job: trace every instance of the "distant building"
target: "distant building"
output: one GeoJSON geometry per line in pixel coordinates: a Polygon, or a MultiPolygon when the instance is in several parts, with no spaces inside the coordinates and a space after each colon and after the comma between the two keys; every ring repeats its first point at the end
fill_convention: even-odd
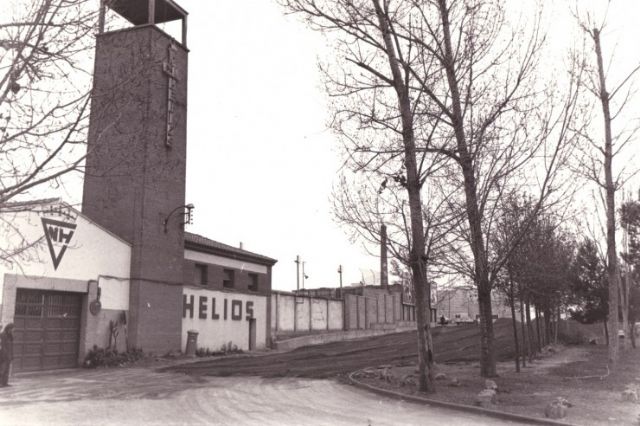
{"type": "MultiPolygon", "coordinates": [[[[477,291],[475,287],[467,286],[460,286],[437,291],[435,306],[438,318],[443,316],[448,320],[452,322],[466,322],[479,320],[479,311],[477,295],[477,291]]],[[[503,296],[496,292],[492,292],[492,313],[494,318],[511,318],[511,312],[503,296]]]]}

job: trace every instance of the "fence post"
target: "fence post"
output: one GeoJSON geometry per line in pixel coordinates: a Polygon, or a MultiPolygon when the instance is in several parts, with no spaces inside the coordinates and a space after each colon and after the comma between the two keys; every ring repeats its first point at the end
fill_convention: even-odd
{"type": "Polygon", "coordinates": [[[325,317],[326,323],[326,328],[328,332],[329,328],[329,298],[327,298],[326,301],[326,313],[325,317]]]}
{"type": "Polygon", "coordinates": [[[294,300],[294,330],[292,331],[296,332],[297,330],[297,296],[295,295],[293,296],[294,300]]]}
{"type": "Polygon", "coordinates": [[[275,330],[277,333],[278,329],[279,316],[278,299],[278,293],[275,293],[275,330]]]}
{"type": "Polygon", "coordinates": [[[309,329],[310,333],[313,329],[312,328],[312,301],[311,296],[308,297],[309,301],[309,329]]]}

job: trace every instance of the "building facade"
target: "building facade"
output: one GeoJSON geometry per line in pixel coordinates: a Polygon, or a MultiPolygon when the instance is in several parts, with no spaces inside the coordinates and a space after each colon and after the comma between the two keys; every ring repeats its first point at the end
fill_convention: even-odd
{"type": "Polygon", "coordinates": [[[57,199],[11,205],[0,211],[0,232],[8,248],[17,248],[0,267],[0,300],[2,324],[15,322],[15,372],[77,366],[92,347],[137,348],[156,354],[184,350],[188,331],[199,333],[199,346],[215,350],[229,343],[241,349],[257,349],[269,346],[271,270],[275,260],[183,231],[193,206],[185,204],[187,81],[186,12],[171,0],[133,0],[125,2],[102,2],[100,32],[97,36],[94,74],[83,197],[81,212],[57,199]],[[115,31],[102,32],[106,5],[134,26],[115,31]],[[182,41],[175,40],[154,24],[182,19],[182,41]]]}
{"type": "MultiPolygon", "coordinates": [[[[176,287],[178,291],[158,295],[180,312],[179,318],[158,316],[156,327],[164,332],[176,329],[177,345],[141,345],[132,339],[131,319],[139,307],[131,303],[133,289],[131,276],[132,244],[99,225],[74,208],[55,199],[7,206],[1,213],[0,234],[7,247],[14,247],[17,252],[8,262],[0,263],[0,318],[2,324],[15,323],[14,372],[76,367],[94,346],[122,351],[134,347],[160,354],[170,351],[185,350],[188,331],[198,332],[198,347],[214,350],[230,344],[242,350],[264,349],[270,346],[270,313],[271,269],[276,260],[185,232],[180,282],[176,287]]],[[[153,309],[153,299],[145,299],[144,311],[153,309]]],[[[162,334],[152,329],[154,335],[162,334]]]]}

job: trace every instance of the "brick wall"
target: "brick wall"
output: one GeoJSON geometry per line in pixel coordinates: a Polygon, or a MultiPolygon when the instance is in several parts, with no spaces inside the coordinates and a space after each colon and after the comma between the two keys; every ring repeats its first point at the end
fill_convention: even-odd
{"type": "Polygon", "coordinates": [[[141,26],[103,34],[97,37],[94,83],[83,199],[83,212],[90,218],[132,244],[129,336],[131,344],[148,351],[160,352],[180,349],[181,307],[184,249],[184,235],[179,214],[172,216],[165,229],[164,220],[173,209],[185,204],[187,68],[187,51],[175,42],[174,61],[178,77],[174,93],[174,135],[171,147],[166,146],[168,77],[163,68],[172,39],[155,26],[141,26]]]}

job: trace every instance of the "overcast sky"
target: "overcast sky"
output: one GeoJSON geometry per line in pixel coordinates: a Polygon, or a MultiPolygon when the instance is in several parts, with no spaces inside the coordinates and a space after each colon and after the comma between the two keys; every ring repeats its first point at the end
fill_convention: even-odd
{"type": "Polygon", "coordinates": [[[341,165],[334,136],[326,128],[328,114],[317,68],[317,57],[325,53],[323,38],[309,30],[294,17],[286,17],[275,1],[262,0],[208,1],[180,0],[180,4],[189,12],[189,67],[187,201],[195,204],[195,222],[188,230],[231,245],[243,244],[245,249],[279,259],[273,270],[273,288],[292,291],[296,285],[295,256],[299,255],[306,260],[307,287],[334,286],[338,284],[338,265],[343,264],[344,284],[361,281],[359,268],[378,269],[379,259],[366,254],[361,245],[350,243],[345,233],[333,222],[329,198],[334,180],[341,165]]]}

